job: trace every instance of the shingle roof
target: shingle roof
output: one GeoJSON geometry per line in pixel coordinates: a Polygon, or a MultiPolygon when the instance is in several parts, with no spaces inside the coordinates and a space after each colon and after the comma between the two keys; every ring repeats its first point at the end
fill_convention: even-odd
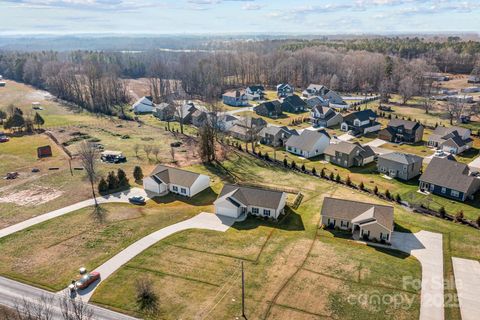
{"type": "Polygon", "coordinates": [[[453,126],[455,127],[447,127],[439,126],[433,131],[432,135],[435,135],[442,136],[442,137],[455,132],[456,130],[458,135],[463,136],[469,129],[453,126]]]}
{"type": "Polygon", "coordinates": [[[233,198],[245,205],[257,206],[267,208],[277,209],[279,206],[284,193],[280,191],[277,191],[254,187],[225,184],[218,198],[228,195],[233,198]]]}
{"type": "Polygon", "coordinates": [[[265,90],[264,86],[260,85],[255,85],[247,87],[253,92],[261,90],[259,91],[265,91],[265,90]]]}
{"type": "Polygon", "coordinates": [[[305,129],[300,135],[293,135],[287,140],[286,145],[297,148],[303,150],[312,150],[316,143],[321,137],[325,135],[330,139],[330,137],[325,130],[314,131],[305,129]]]}
{"type": "Polygon", "coordinates": [[[402,153],[398,152],[391,152],[393,153],[382,154],[384,155],[379,155],[378,158],[386,159],[392,161],[399,163],[406,164],[410,164],[423,161],[423,158],[419,156],[415,155],[402,153]]]}
{"type": "Polygon", "coordinates": [[[296,107],[302,107],[307,105],[307,103],[297,95],[294,95],[284,98],[282,105],[290,105],[295,108],[296,107]]]}
{"type": "Polygon", "coordinates": [[[162,181],[167,184],[170,183],[178,185],[187,187],[191,187],[200,175],[200,174],[176,168],[160,165],[158,165],[152,172],[150,175],[153,179],[153,176],[158,179],[162,181]]]}
{"type": "Polygon", "coordinates": [[[405,129],[409,130],[413,130],[417,125],[420,126],[420,124],[416,122],[407,120],[399,119],[393,119],[389,121],[388,126],[395,127],[403,126],[405,129]]]}
{"type": "Polygon", "coordinates": [[[135,108],[142,105],[149,107],[153,107],[153,103],[151,99],[148,97],[145,96],[139,99],[133,104],[133,108],[135,108]]]}
{"type": "Polygon", "coordinates": [[[367,109],[365,110],[354,112],[344,117],[344,120],[347,122],[352,122],[352,124],[354,120],[357,119],[361,121],[369,120],[371,118],[377,118],[377,116],[374,111],[371,110],[371,109],[367,109]]]}
{"type": "Polygon", "coordinates": [[[469,175],[469,169],[466,164],[443,158],[433,157],[424,173],[420,176],[419,180],[436,185],[462,192],[467,192],[471,187],[477,178],[469,175]]]}
{"type": "MultiPolygon", "coordinates": [[[[323,202],[321,214],[323,216],[339,219],[348,220],[352,220],[360,216],[365,213],[369,215],[381,225],[393,232],[393,221],[394,211],[393,207],[389,206],[367,203],[334,198],[326,197],[323,202]]],[[[364,216],[361,218],[365,218],[365,214],[364,216]]]]}
{"type": "Polygon", "coordinates": [[[319,105],[324,106],[328,106],[328,102],[324,99],[322,97],[317,96],[307,99],[306,103],[312,108],[319,105]]]}
{"type": "Polygon", "coordinates": [[[343,141],[341,141],[338,143],[330,144],[325,150],[325,154],[334,156],[337,151],[342,153],[349,154],[359,147],[357,144],[347,142],[343,141]]]}
{"type": "Polygon", "coordinates": [[[272,125],[267,127],[266,127],[261,130],[260,135],[263,136],[267,133],[273,135],[275,135],[282,131],[287,134],[299,134],[295,131],[297,130],[290,130],[288,127],[284,126],[280,126],[282,127],[272,125]]]}

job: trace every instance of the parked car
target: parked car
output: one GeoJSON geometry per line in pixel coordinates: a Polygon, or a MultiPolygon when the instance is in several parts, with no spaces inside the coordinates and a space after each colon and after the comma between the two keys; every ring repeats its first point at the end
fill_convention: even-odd
{"type": "Polygon", "coordinates": [[[81,290],[86,288],[94,282],[100,279],[100,273],[95,271],[94,271],[87,274],[83,275],[80,279],[75,282],[75,288],[81,290]]]}
{"type": "Polygon", "coordinates": [[[8,137],[4,135],[0,135],[0,143],[4,143],[9,141],[9,138],[8,137]]]}
{"type": "Polygon", "coordinates": [[[140,196],[134,196],[129,198],[129,202],[131,202],[133,204],[141,204],[139,205],[145,204],[146,201],[144,197],[140,196]]]}
{"type": "Polygon", "coordinates": [[[19,175],[19,173],[17,172],[10,172],[6,175],[5,179],[10,180],[16,179],[19,175]]]}
{"type": "Polygon", "coordinates": [[[101,160],[105,162],[113,163],[117,164],[118,163],[126,162],[127,161],[126,157],[121,153],[123,152],[115,151],[103,151],[101,154],[101,160]]]}

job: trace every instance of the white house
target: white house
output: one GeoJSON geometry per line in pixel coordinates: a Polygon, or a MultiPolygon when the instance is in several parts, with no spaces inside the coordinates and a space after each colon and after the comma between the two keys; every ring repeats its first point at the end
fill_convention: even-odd
{"type": "Polygon", "coordinates": [[[264,98],[265,93],[265,89],[263,86],[259,85],[253,85],[255,86],[250,86],[246,88],[245,94],[246,94],[248,100],[263,100],[264,98]]]}
{"type": "Polygon", "coordinates": [[[144,96],[135,102],[132,107],[132,111],[137,114],[140,113],[148,113],[153,112],[155,106],[154,105],[152,101],[151,97],[148,97],[144,96]]]}
{"type": "Polygon", "coordinates": [[[317,131],[309,130],[305,129],[300,135],[293,135],[289,138],[285,144],[286,148],[286,151],[301,156],[305,158],[309,158],[314,157],[318,155],[323,154],[324,150],[329,146],[330,142],[330,137],[326,131],[322,130],[317,131]]]}
{"type": "Polygon", "coordinates": [[[277,219],[284,211],[286,200],[286,196],[285,192],[264,189],[256,187],[233,185],[226,184],[223,188],[220,194],[214,204],[216,214],[229,217],[238,218],[243,215],[252,215],[272,218],[277,219]]]}
{"type": "Polygon", "coordinates": [[[164,195],[170,192],[182,195],[188,197],[192,197],[210,187],[210,180],[209,176],[196,173],[176,168],[159,165],[153,170],[149,176],[143,179],[143,185],[145,190],[159,195],[164,195]]]}

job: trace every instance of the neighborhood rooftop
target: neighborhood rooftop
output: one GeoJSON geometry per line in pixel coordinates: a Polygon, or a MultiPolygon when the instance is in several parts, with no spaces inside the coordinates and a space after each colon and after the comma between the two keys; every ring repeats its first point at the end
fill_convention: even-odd
{"type": "Polygon", "coordinates": [[[422,162],[423,158],[419,156],[415,155],[402,153],[398,152],[393,152],[391,153],[387,153],[380,156],[384,159],[390,160],[396,162],[404,164],[409,164],[417,162],[422,162]]]}
{"type": "Polygon", "coordinates": [[[192,186],[197,179],[200,175],[196,173],[176,168],[160,165],[158,165],[152,172],[150,175],[154,180],[158,179],[164,183],[169,184],[169,183],[188,187],[192,186]]]}
{"type": "Polygon", "coordinates": [[[288,141],[289,146],[304,149],[306,150],[311,149],[315,146],[315,144],[319,138],[323,135],[325,135],[329,138],[330,138],[329,134],[324,130],[315,131],[306,129],[299,135],[293,135],[288,141]]]}
{"type": "Polygon", "coordinates": [[[245,186],[237,185],[225,184],[218,198],[220,198],[230,193],[229,197],[232,197],[246,205],[256,206],[260,207],[269,208],[277,208],[282,200],[283,192],[257,187],[245,186]]]}
{"type": "Polygon", "coordinates": [[[462,192],[468,192],[474,182],[477,178],[468,174],[471,172],[466,164],[443,158],[434,157],[429,164],[425,171],[419,179],[422,181],[462,192]]]}

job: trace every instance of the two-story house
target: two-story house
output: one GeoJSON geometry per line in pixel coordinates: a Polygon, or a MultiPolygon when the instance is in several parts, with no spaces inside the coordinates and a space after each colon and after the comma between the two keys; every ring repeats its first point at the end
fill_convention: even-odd
{"type": "Polygon", "coordinates": [[[294,87],[289,84],[283,84],[285,83],[277,85],[276,89],[278,98],[284,98],[290,96],[294,94],[294,87]]]}
{"type": "Polygon", "coordinates": [[[407,154],[397,152],[393,152],[378,156],[377,165],[377,169],[379,172],[389,176],[393,178],[396,178],[407,181],[417,176],[421,173],[423,158],[415,155],[407,154]]]}
{"type": "Polygon", "coordinates": [[[474,195],[480,188],[480,178],[474,176],[467,165],[447,158],[441,158],[433,157],[425,171],[419,179],[420,182],[419,187],[420,191],[427,192],[453,199],[460,201],[464,201],[468,199],[473,199],[474,195]]]}
{"type": "Polygon", "coordinates": [[[307,111],[307,103],[297,95],[290,95],[292,96],[285,97],[282,102],[282,110],[283,112],[294,113],[301,113],[307,111]]]}
{"type": "Polygon", "coordinates": [[[365,110],[354,112],[344,117],[341,126],[341,131],[350,131],[354,135],[366,134],[366,133],[378,131],[381,129],[381,124],[376,121],[377,117],[376,113],[369,109],[365,110]]]}
{"type": "Polygon", "coordinates": [[[230,106],[240,107],[241,106],[247,106],[248,104],[248,99],[246,94],[244,90],[231,90],[233,91],[228,91],[226,92],[222,95],[223,103],[230,106]]]}
{"type": "Polygon", "coordinates": [[[455,154],[459,154],[469,149],[473,146],[473,141],[470,137],[471,133],[470,129],[459,127],[446,127],[438,126],[429,137],[427,144],[428,146],[437,148],[450,153],[455,154]]]}
{"type": "Polygon", "coordinates": [[[314,97],[317,96],[323,96],[329,90],[326,86],[318,84],[310,84],[302,93],[303,97],[308,98],[314,97]]]}
{"type": "Polygon", "coordinates": [[[265,95],[265,89],[263,86],[259,85],[255,85],[253,86],[248,86],[245,91],[245,93],[247,97],[248,100],[263,100],[265,95]]]}
{"type": "Polygon", "coordinates": [[[324,154],[325,160],[337,165],[347,168],[355,166],[363,166],[374,161],[375,153],[370,146],[362,146],[358,143],[351,143],[343,141],[338,142],[340,143],[332,143],[325,149],[324,154]]]}
{"type": "Polygon", "coordinates": [[[393,119],[388,122],[387,128],[383,129],[379,132],[379,138],[388,141],[398,143],[414,143],[422,141],[424,130],[424,126],[417,122],[399,119],[393,119]]]}
{"type": "Polygon", "coordinates": [[[275,147],[279,147],[284,145],[287,140],[293,135],[298,135],[298,132],[295,130],[291,130],[285,126],[280,127],[278,126],[269,126],[262,129],[259,134],[260,139],[260,143],[271,146],[275,147]]]}
{"type": "Polygon", "coordinates": [[[267,101],[260,104],[253,109],[257,114],[263,116],[271,118],[278,118],[282,116],[283,116],[282,108],[282,104],[278,101],[277,100],[273,100],[271,101],[267,101]]]}
{"type": "Polygon", "coordinates": [[[330,137],[326,131],[322,130],[316,131],[306,129],[299,135],[293,135],[289,138],[285,144],[287,152],[298,155],[305,158],[311,158],[323,154],[324,150],[329,146],[330,142],[330,137]]]}
{"type": "Polygon", "coordinates": [[[333,109],[329,107],[317,105],[311,109],[311,114],[310,112],[312,126],[317,127],[322,127],[326,128],[335,126],[343,122],[343,116],[337,112],[333,109]]]}

